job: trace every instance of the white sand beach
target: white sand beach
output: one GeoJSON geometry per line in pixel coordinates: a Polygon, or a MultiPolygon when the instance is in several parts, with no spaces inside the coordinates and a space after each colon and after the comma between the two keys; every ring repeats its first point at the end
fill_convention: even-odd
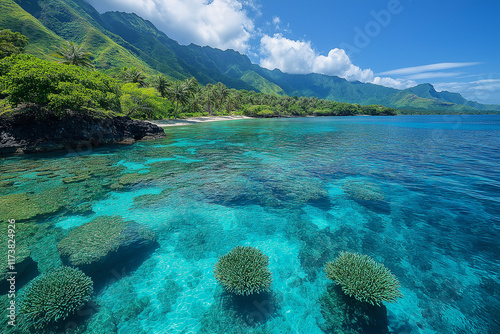
{"type": "Polygon", "coordinates": [[[233,120],[250,119],[253,117],[243,116],[209,116],[205,117],[195,117],[184,119],[170,119],[154,121],[149,121],[152,123],[162,127],[178,126],[189,125],[207,122],[224,121],[233,120]]]}

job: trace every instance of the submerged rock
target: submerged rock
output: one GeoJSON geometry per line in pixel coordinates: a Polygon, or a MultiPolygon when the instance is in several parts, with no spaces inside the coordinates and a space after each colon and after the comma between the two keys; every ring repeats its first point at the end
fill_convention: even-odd
{"type": "Polygon", "coordinates": [[[126,221],[118,216],[102,216],[76,228],[58,243],[58,249],[63,263],[80,268],[87,274],[94,277],[119,276],[143,259],[147,254],[158,246],[155,234],[151,229],[133,221],[126,221]]]}
{"type": "Polygon", "coordinates": [[[62,117],[49,114],[41,117],[30,113],[19,113],[12,117],[0,117],[0,154],[29,153],[67,149],[89,149],[96,146],[112,144],[131,144],[138,140],[145,140],[156,139],[165,137],[164,130],[156,125],[148,122],[133,120],[128,117],[97,117],[80,113],[69,113],[62,117]]]}

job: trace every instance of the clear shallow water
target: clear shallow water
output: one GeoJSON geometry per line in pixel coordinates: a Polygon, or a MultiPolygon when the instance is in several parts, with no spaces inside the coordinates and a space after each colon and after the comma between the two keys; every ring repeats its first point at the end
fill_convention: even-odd
{"type": "Polygon", "coordinates": [[[145,225],[156,232],[160,247],[132,273],[121,276],[120,265],[113,269],[119,279],[98,291],[94,300],[100,305],[93,327],[114,324],[117,333],[324,333],[325,323],[319,300],[329,283],[323,272],[323,266],[342,250],[366,254],[383,263],[399,278],[404,296],[398,303],[386,304],[390,329],[394,333],[500,333],[500,115],[471,116],[337,117],[234,121],[167,128],[167,139],[121,148],[102,148],[89,152],[5,158],[0,161],[1,177],[0,196],[25,193],[60,196],[45,212],[44,216],[27,217],[26,224],[38,224],[24,241],[42,272],[60,264],[56,244],[72,229],[102,215],[118,215],[145,225]],[[229,306],[213,275],[213,267],[219,257],[238,245],[255,246],[269,256],[273,282],[272,309],[265,303],[252,317],[260,322],[253,323],[229,306]],[[81,177],[72,183],[70,177],[81,177]]]}

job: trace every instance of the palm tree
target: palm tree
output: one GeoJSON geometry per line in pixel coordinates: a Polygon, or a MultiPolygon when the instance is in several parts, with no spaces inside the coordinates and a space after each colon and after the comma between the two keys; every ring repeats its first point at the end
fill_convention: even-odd
{"type": "Polygon", "coordinates": [[[192,77],[190,78],[185,80],[184,82],[190,94],[194,95],[195,94],[199,91],[198,90],[199,85],[197,81],[194,77],[192,77]]]}
{"type": "Polygon", "coordinates": [[[241,92],[237,90],[233,90],[231,97],[232,97],[232,106],[234,109],[239,111],[241,104],[242,104],[243,96],[241,92]]]}
{"type": "Polygon", "coordinates": [[[129,68],[125,67],[124,69],[123,67],[122,77],[125,82],[136,83],[138,83],[140,87],[144,87],[147,86],[146,79],[146,77],[142,71],[134,67],[129,68]]]}
{"type": "Polygon", "coordinates": [[[94,66],[90,58],[91,54],[83,50],[83,46],[74,43],[67,40],[66,44],[56,48],[55,57],[62,59],[60,62],[64,64],[70,64],[82,67],[93,68],[94,66]]]}
{"type": "Polygon", "coordinates": [[[202,88],[198,83],[195,78],[191,78],[186,80],[185,81],[185,82],[188,87],[190,94],[189,110],[194,113],[196,112],[200,112],[200,106],[203,102],[203,96],[202,92],[203,92],[202,88]]]}
{"type": "Polygon", "coordinates": [[[177,119],[177,114],[179,106],[183,107],[185,105],[189,102],[189,92],[188,87],[185,82],[180,81],[176,81],[169,90],[169,97],[170,99],[174,105],[174,118],[177,119]]]}
{"type": "Polygon", "coordinates": [[[203,91],[203,100],[208,110],[209,115],[212,115],[212,106],[215,105],[216,100],[215,87],[215,86],[209,83],[205,87],[203,91]]]}
{"type": "Polygon", "coordinates": [[[154,78],[153,83],[153,84],[155,88],[160,94],[162,98],[166,98],[168,95],[170,87],[170,84],[167,78],[161,74],[160,74],[154,78]]]}
{"type": "Polygon", "coordinates": [[[224,103],[228,97],[229,95],[229,91],[227,87],[223,84],[220,82],[215,85],[215,93],[216,97],[217,109],[218,111],[221,110],[224,103]]]}

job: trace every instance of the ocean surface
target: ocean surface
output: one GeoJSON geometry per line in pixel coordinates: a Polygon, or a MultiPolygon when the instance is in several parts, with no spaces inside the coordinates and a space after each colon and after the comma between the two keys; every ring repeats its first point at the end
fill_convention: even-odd
{"type": "MultiPolygon", "coordinates": [[[[72,230],[100,216],[120,216],[148,227],[155,232],[159,246],[131,270],[126,270],[127,257],[108,270],[114,278],[96,286],[93,302],[81,324],[84,333],[290,333],[309,334],[353,332],[346,329],[336,332],[327,320],[333,316],[322,301],[332,282],[325,278],[324,265],[343,251],[365,254],[382,263],[399,279],[404,297],[393,303],[386,303],[388,331],[392,333],[460,333],[469,334],[500,333],[500,115],[461,116],[333,117],[239,120],[167,128],[165,139],[127,146],[99,148],[82,147],[62,153],[19,156],[0,159],[0,205],[13,195],[26,193],[34,204],[28,208],[41,213],[23,213],[24,208],[11,204],[2,217],[20,215],[31,232],[17,241],[17,247],[28,248],[40,274],[61,265],[57,243],[72,230]],[[213,268],[218,258],[239,245],[256,247],[269,257],[269,268],[272,273],[272,291],[260,300],[246,306],[225,293],[213,276],[213,268]]],[[[26,283],[19,288],[21,296],[26,283]]]]}

